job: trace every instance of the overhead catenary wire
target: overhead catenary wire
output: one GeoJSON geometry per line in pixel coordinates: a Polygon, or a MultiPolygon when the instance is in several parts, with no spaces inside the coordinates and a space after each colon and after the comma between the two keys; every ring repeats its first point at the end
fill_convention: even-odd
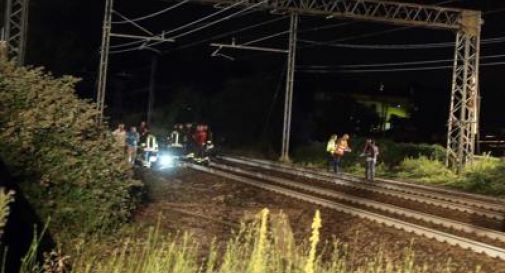
{"type": "Polygon", "coordinates": [[[127,20],[125,19],[122,21],[112,21],[112,24],[127,24],[133,22],[137,22],[152,18],[167,12],[185,4],[191,1],[189,0],[186,0],[179,2],[171,6],[156,12],[148,14],[147,15],[127,20]]]}
{"type": "MultiPolygon", "coordinates": [[[[414,61],[399,62],[387,63],[362,64],[348,64],[332,66],[330,65],[298,65],[297,67],[303,68],[316,69],[342,68],[350,68],[373,67],[396,66],[407,66],[411,65],[430,64],[448,62],[453,62],[453,59],[442,59],[438,60],[414,61]]],[[[480,56],[480,59],[492,59],[505,57],[505,54],[498,54],[496,55],[480,56]]]]}
{"type": "MultiPolygon", "coordinates": [[[[241,10],[231,14],[227,16],[194,29],[188,31],[171,37],[172,39],[176,39],[193,33],[209,27],[221,22],[224,21],[228,20],[245,12],[253,9],[260,5],[261,5],[267,2],[267,0],[265,0],[252,5],[247,7],[241,10]]],[[[245,2],[243,1],[241,2],[237,2],[240,3],[245,2]]]]}
{"type": "Polygon", "coordinates": [[[125,16],[118,12],[119,11],[113,10],[112,11],[112,12],[127,21],[128,21],[134,26],[144,32],[150,35],[154,35],[153,33],[140,25],[133,21],[132,21],[125,16]]]}
{"type": "Polygon", "coordinates": [[[200,44],[230,36],[231,35],[245,31],[252,29],[269,24],[275,22],[285,19],[288,16],[281,16],[283,17],[279,17],[252,25],[248,26],[235,30],[224,33],[204,39],[187,44],[176,48],[175,50],[179,50],[184,49],[195,46],[200,44]]]}
{"type": "MultiPolygon", "coordinates": [[[[297,32],[300,33],[305,33],[323,29],[328,29],[342,26],[351,24],[353,22],[343,22],[345,23],[340,23],[327,26],[322,26],[310,28],[303,29],[297,32]]],[[[275,33],[267,36],[261,37],[257,39],[240,44],[242,45],[248,45],[259,42],[274,38],[280,36],[287,34],[289,34],[289,31],[280,31],[282,32],[275,33]]]]}
{"type": "Polygon", "coordinates": [[[283,31],[266,36],[258,38],[258,39],[253,40],[240,44],[243,45],[248,45],[259,42],[274,38],[280,36],[284,35],[289,33],[289,30],[285,31],[283,31]]]}
{"type": "MultiPolygon", "coordinates": [[[[246,2],[248,0],[243,0],[241,1],[236,3],[220,10],[211,14],[190,22],[178,27],[169,30],[165,30],[160,33],[159,36],[163,37],[167,35],[187,28],[199,23],[223,13],[237,6],[246,2]]],[[[111,48],[117,48],[144,43],[146,41],[133,41],[135,42],[130,42],[117,45],[111,46],[111,48]]],[[[157,42],[152,44],[153,45],[157,45],[163,42],[157,42]]],[[[132,50],[126,50],[123,52],[127,52],[132,50]]]]}
{"type": "MultiPolygon", "coordinates": [[[[345,48],[358,49],[377,49],[390,50],[403,49],[407,50],[412,49],[430,49],[435,48],[454,47],[454,42],[429,43],[411,44],[393,44],[383,45],[361,44],[356,44],[334,43],[318,42],[316,41],[300,39],[299,41],[305,43],[325,46],[345,48]]],[[[505,37],[496,37],[488,39],[482,39],[480,44],[485,45],[505,42],[505,37]]]]}
{"type": "MultiPolygon", "coordinates": [[[[297,70],[298,72],[307,73],[323,74],[344,73],[362,73],[385,72],[391,72],[414,71],[420,71],[437,70],[452,69],[454,66],[428,66],[424,67],[420,67],[398,68],[374,69],[365,69],[343,70],[345,69],[339,70],[334,70],[312,69],[301,69],[297,70]]],[[[480,66],[483,67],[494,66],[505,65],[505,61],[503,62],[499,62],[481,63],[480,66]]]]}
{"type": "Polygon", "coordinates": [[[235,3],[220,10],[211,14],[190,22],[181,26],[174,28],[174,29],[162,31],[163,34],[166,35],[182,30],[211,18],[223,13],[233,8],[246,2],[248,0],[242,0],[242,1],[235,3]]]}
{"type": "Polygon", "coordinates": [[[142,41],[144,44],[142,45],[133,47],[134,48],[121,49],[115,50],[111,50],[110,49],[109,54],[114,54],[130,52],[135,51],[141,50],[145,45],[144,45],[146,43],[142,41]]]}

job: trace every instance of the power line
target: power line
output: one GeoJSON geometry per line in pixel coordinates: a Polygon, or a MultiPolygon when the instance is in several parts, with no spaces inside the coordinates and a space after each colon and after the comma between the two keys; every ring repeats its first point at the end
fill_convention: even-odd
{"type": "Polygon", "coordinates": [[[263,22],[249,26],[244,27],[239,29],[228,32],[214,36],[201,40],[187,44],[177,48],[174,50],[179,50],[184,49],[200,44],[208,42],[213,40],[222,38],[238,33],[248,30],[252,29],[265,25],[282,20],[283,19],[287,18],[287,16],[282,16],[284,17],[279,17],[263,22]]]}
{"type": "Polygon", "coordinates": [[[253,40],[240,44],[242,45],[248,45],[259,42],[263,41],[280,36],[289,33],[289,30],[285,31],[283,31],[266,36],[253,40]]]}
{"type": "MultiPolygon", "coordinates": [[[[190,30],[184,33],[179,34],[170,38],[175,39],[176,39],[190,34],[203,29],[207,28],[223,21],[228,20],[249,10],[251,10],[255,8],[260,5],[264,4],[267,0],[263,1],[247,7],[242,10],[239,11],[215,21],[211,22],[207,24],[192,30],[190,30]]],[[[239,2],[236,4],[241,3],[246,1],[248,0],[243,0],[245,1],[239,2]]]]}
{"type": "MultiPolygon", "coordinates": [[[[139,46],[136,46],[132,48],[123,49],[115,50],[111,50],[110,49],[109,54],[111,54],[125,53],[128,52],[137,51],[141,49],[142,49],[143,45],[139,46]]],[[[143,43],[145,43],[144,41],[143,43]]]]}
{"type": "Polygon", "coordinates": [[[147,19],[152,18],[167,12],[178,7],[183,5],[189,2],[191,0],[184,0],[162,10],[140,17],[137,18],[120,21],[112,21],[112,24],[125,24],[133,22],[138,22],[147,19]]]}
{"type": "MultiPolygon", "coordinates": [[[[175,28],[170,30],[162,31],[160,35],[159,36],[163,37],[168,34],[173,33],[177,31],[182,30],[186,28],[194,25],[225,12],[230,9],[247,1],[248,0],[243,0],[220,10],[196,20],[175,28]]],[[[129,46],[143,43],[145,41],[133,41],[135,42],[130,42],[117,45],[111,46],[111,48],[117,48],[129,46]]],[[[157,45],[161,43],[162,42],[157,42],[152,44],[153,45],[157,45]]]]}
{"type": "Polygon", "coordinates": [[[196,20],[183,25],[170,30],[165,31],[161,32],[166,35],[166,34],[170,34],[184,29],[188,27],[204,21],[215,16],[225,12],[233,8],[246,2],[248,0],[243,0],[241,1],[236,3],[211,14],[196,20]]]}
{"type": "Polygon", "coordinates": [[[491,10],[490,10],[484,13],[484,15],[490,15],[500,13],[505,11],[505,8],[501,8],[503,9],[491,10]]]}
{"type": "MultiPolygon", "coordinates": [[[[309,73],[331,74],[336,73],[362,73],[385,72],[393,72],[416,71],[440,70],[445,69],[452,69],[454,66],[428,66],[426,67],[421,67],[401,68],[379,69],[366,69],[344,70],[323,70],[305,69],[297,70],[298,72],[309,73]]],[[[480,64],[481,67],[505,65],[505,62],[492,62],[490,63],[480,64]]]]}
{"type": "MultiPolygon", "coordinates": [[[[385,63],[366,64],[344,65],[331,66],[329,65],[299,65],[298,67],[313,69],[318,69],[341,68],[350,68],[373,67],[396,66],[404,66],[424,64],[430,64],[448,62],[453,62],[453,59],[442,59],[438,60],[416,61],[401,62],[385,63]]],[[[497,55],[480,56],[480,59],[489,59],[500,58],[505,57],[505,54],[499,54],[497,55]]]]}
{"type": "MultiPolygon", "coordinates": [[[[352,24],[351,22],[347,22],[343,23],[340,23],[327,26],[322,26],[304,29],[301,30],[297,33],[303,33],[315,31],[323,29],[328,29],[342,26],[352,24]]],[[[282,32],[274,33],[274,34],[262,37],[255,40],[249,41],[245,43],[240,44],[242,45],[248,45],[254,43],[255,43],[273,38],[283,35],[287,34],[290,32],[288,31],[280,31],[282,32]]]]}
{"type": "Polygon", "coordinates": [[[128,18],[115,10],[112,10],[113,14],[114,13],[125,20],[130,23],[134,26],[141,30],[150,35],[154,35],[154,34],[145,28],[136,23],[137,22],[132,21],[128,18]]]}
{"type": "Polygon", "coordinates": [[[146,41],[133,41],[131,42],[123,43],[116,45],[111,45],[110,48],[120,48],[129,46],[143,43],[146,41]]]}
{"type": "MultiPolygon", "coordinates": [[[[321,42],[301,39],[300,42],[316,45],[335,47],[345,48],[360,49],[382,49],[386,50],[405,49],[430,49],[435,48],[454,47],[454,42],[429,43],[411,44],[393,44],[383,45],[361,44],[356,44],[334,43],[321,42]]],[[[501,43],[505,42],[505,37],[495,37],[488,39],[482,39],[480,44],[488,44],[501,43]]]]}

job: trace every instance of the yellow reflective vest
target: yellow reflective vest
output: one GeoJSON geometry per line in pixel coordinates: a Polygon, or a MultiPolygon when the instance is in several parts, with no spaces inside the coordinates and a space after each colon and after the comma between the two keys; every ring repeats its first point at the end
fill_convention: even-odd
{"type": "Polygon", "coordinates": [[[158,151],[158,145],[156,139],[156,137],[150,134],[150,135],[147,136],[145,144],[144,151],[158,151]]]}
{"type": "Polygon", "coordinates": [[[334,154],[336,151],[336,140],[338,139],[331,138],[328,142],[327,144],[326,151],[332,154],[334,154]]]}

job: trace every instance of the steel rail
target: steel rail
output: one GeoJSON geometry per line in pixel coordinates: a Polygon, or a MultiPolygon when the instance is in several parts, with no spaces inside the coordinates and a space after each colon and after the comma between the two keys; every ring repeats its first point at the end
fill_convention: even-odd
{"type": "MultiPolygon", "coordinates": [[[[378,182],[418,189],[426,192],[432,196],[440,196],[440,198],[458,202],[458,200],[454,200],[454,195],[458,195],[459,202],[473,202],[477,206],[489,207],[492,210],[499,210],[505,212],[505,199],[501,198],[465,192],[432,186],[416,184],[402,181],[380,178],[375,180],[378,182]]],[[[284,164],[267,160],[243,157],[239,157],[244,159],[273,165],[288,169],[300,170],[336,178],[335,174],[329,172],[284,164]]],[[[356,181],[362,182],[362,180],[355,176],[346,174],[342,177],[356,181]]]]}
{"type": "MultiPolygon", "coordinates": [[[[364,183],[374,186],[382,187],[403,192],[411,192],[404,188],[414,188],[416,191],[412,193],[429,196],[435,198],[462,204],[469,204],[491,210],[496,210],[505,213],[505,199],[477,194],[468,193],[460,191],[425,185],[416,184],[402,181],[378,178],[375,182],[381,182],[384,184],[370,183],[364,183]],[[457,199],[453,198],[457,195],[457,199]]],[[[343,178],[357,182],[363,182],[363,180],[356,176],[346,174],[339,176],[329,172],[284,164],[267,160],[239,157],[242,159],[266,164],[286,169],[296,170],[333,178],[343,178]]]]}
{"type": "Polygon", "coordinates": [[[222,170],[275,183],[280,185],[302,190],[308,192],[314,193],[321,196],[329,197],[338,199],[386,212],[423,221],[427,223],[431,223],[463,232],[470,233],[474,233],[475,235],[505,242],[505,233],[493,229],[485,228],[462,222],[408,209],[364,198],[319,187],[292,181],[287,179],[275,177],[268,175],[222,164],[210,163],[210,166],[222,170]]]}
{"type": "Polygon", "coordinates": [[[317,173],[311,173],[306,171],[296,170],[286,170],[276,165],[274,166],[247,160],[227,157],[218,157],[221,159],[231,162],[270,170],[304,177],[330,183],[353,188],[366,191],[369,191],[385,195],[407,200],[423,203],[444,208],[456,210],[467,213],[483,216],[501,221],[505,220],[505,216],[503,212],[492,210],[485,208],[477,207],[467,204],[456,203],[452,200],[456,198],[455,197],[451,200],[445,200],[434,198],[430,196],[424,196],[412,191],[403,190],[402,192],[388,188],[376,183],[364,183],[360,180],[352,180],[337,176],[331,177],[321,175],[321,172],[317,173]],[[358,181],[361,183],[356,183],[358,181]]]}
{"type": "Polygon", "coordinates": [[[303,167],[289,165],[260,159],[227,157],[219,157],[224,160],[233,160],[238,163],[253,162],[259,163],[265,168],[267,166],[277,168],[272,170],[293,174],[323,180],[329,182],[334,182],[334,179],[346,180],[354,182],[359,182],[360,184],[378,188],[382,188],[394,191],[422,196],[446,201],[460,205],[467,205],[492,211],[496,211],[505,214],[505,200],[498,198],[487,196],[474,194],[453,190],[436,187],[405,182],[387,179],[376,179],[373,183],[364,181],[362,178],[348,174],[338,175],[322,170],[316,170],[303,167]]]}
{"type": "Polygon", "coordinates": [[[477,253],[482,253],[487,255],[505,260],[505,249],[480,242],[433,229],[410,223],[364,210],[356,208],[337,202],[288,189],[279,186],[273,185],[249,178],[233,174],[223,171],[186,162],[185,166],[193,169],[229,179],[259,188],[277,193],[324,207],[384,225],[390,227],[402,230],[442,242],[454,246],[458,246],[464,249],[468,249],[477,253]]]}
{"type": "Polygon", "coordinates": [[[480,207],[485,209],[499,211],[505,213],[505,200],[493,197],[468,193],[460,191],[441,188],[427,185],[423,185],[388,179],[376,179],[376,182],[381,182],[381,184],[365,182],[360,178],[356,176],[345,174],[338,176],[332,173],[324,171],[319,171],[301,167],[285,165],[279,163],[266,161],[257,159],[250,159],[251,161],[262,162],[266,164],[271,164],[286,169],[296,170],[333,178],[347,179],[356,182],[363,182],[368,185],[380,187],[403,192],[417,194],[461,204],[468,204],[476,207],[480,207]],[[407,189],[406,188],[414,189],[414,191],[407,189]],[[457,199],[453,198],[458,195],[457,199]]]}

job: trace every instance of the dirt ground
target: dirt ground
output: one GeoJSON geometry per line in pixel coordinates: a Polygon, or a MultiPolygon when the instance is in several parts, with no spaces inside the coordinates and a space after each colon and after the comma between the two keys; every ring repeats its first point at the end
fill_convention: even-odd
{"type": "MultiPolygon", "coordinates": [[[[273,214],[282,210],[288,217],[297,244],[305,243],[310,235],[312,219],[317,206],[249,186],[230,180],[186,169],[180,169],[162,173],[146,172],[143,177],[147,185],[150,199],[138,212],[135,219],[137,223],[144,225],[153,225],[160,221],[160,227],[167,232],[189,231],[202,248],[207,249],[214,237],[219,242],[225,242],[231,234],[231,230],[237,227],[242,219],[251,217],[264,208],[269,208],[273,214]]],[[[405,249],[413,243],[417,263],[429,263],[430,272],[442,272],[450,258],[453,272],[472,272],[478,265],[482,266],[481,272],[505,272],[505,262],[455,247],[381,225],[345,214],[321,208],[323,223],[322,233],[323,241],[336,238],[341,242],[348,244],[353,257],[352,264],[362,264],[366,258],[370,258],[382,249],[390,258],[401,259],[405,249]]]]}

